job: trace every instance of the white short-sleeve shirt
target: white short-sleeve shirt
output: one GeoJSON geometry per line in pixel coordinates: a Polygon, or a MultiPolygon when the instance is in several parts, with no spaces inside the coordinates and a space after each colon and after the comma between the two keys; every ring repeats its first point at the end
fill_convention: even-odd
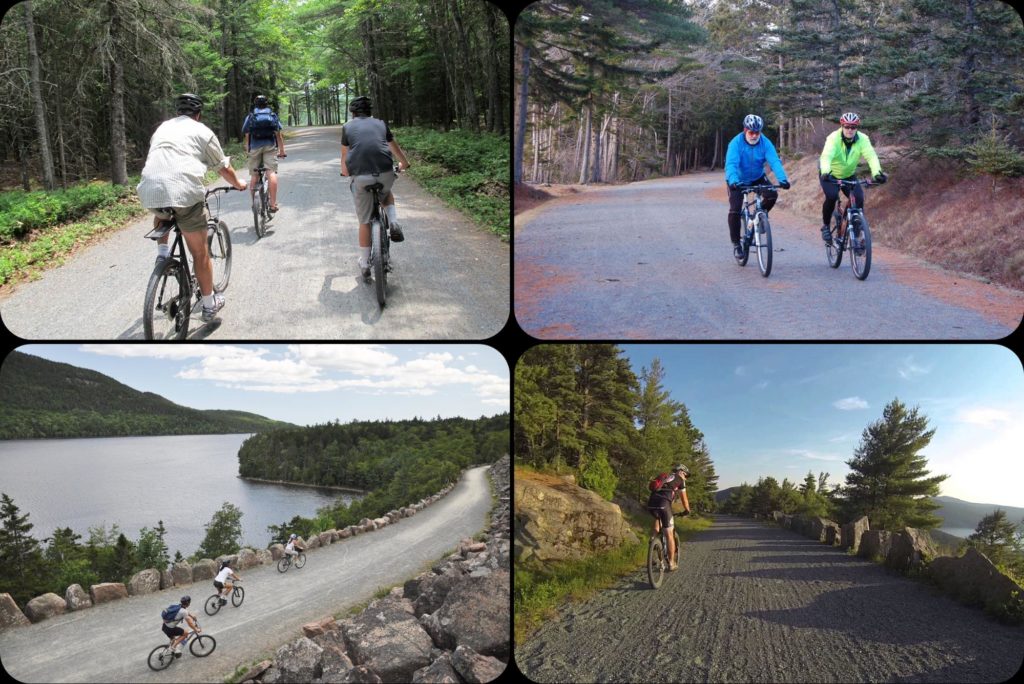
{"type": "Polygon", "coordinates": [[[229,567],[225,567],[218,573],[214,581],[218,582],[225,583],[232,574],[232,569],[229,567]]]}
{"type": "Polygon", "coordinates": [[[168,207],[181,208],[193,206],[204,199],[205,187],[203,179],[208,167],[228,167],[230,163],[213,131],[205,125],[184,114],[166,121],[159,126],[151,138],[149,153],[137,189],[142,205],[149,209],[168,207]]]}

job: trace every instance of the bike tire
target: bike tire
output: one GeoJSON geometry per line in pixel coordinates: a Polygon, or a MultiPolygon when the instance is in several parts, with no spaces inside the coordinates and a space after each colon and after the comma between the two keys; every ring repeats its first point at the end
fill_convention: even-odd
{"type": "Polygon", "coordinates": [[[836,270],[841,264],[843,251],[842,246],[836,247],[835,242],[839,235],[841,230],[842,217],[837,214],[833,216],[833,221],[830,225],[831,240],[826,244],[826,255],[829,266],[836,270]]]}
{"type": "Polygon", "coordinates": [[[304,553],[300,553],[296,558],[294,564],[296,568],[301,569],[305,565],[306,561],[306,557],[304,553]]]}
{"type": "Polygon", "coordinates": [[[270,211],[269,190],[269,181],[265,176],[262,188],[263,194],[263,204],[262,206],[265,218],[264,227],[264,233],[266,230],[266,223],[269,223],[272,218],[273,220],[274,214],[270,211]]]}
{"type": "Polygon", "coordinates": [[[240,606],[244,600],[244,589],[241,587],[235,587],[232,593],[232,599],[231,597],[232,604],[236,607],[240,606]]]}
{"type": "Polygon", "coordinates": [[[855,250],[851,250],[850,255],[850,261],[855,277],[862,281],[868,277],[871,266],[871,238],[870,229],[866,217],[860,215],[857,219],[864,243],[864,249],[863,254],[858,255],[855,250]]]}
{"type": "Polygon", "coordinates": [[[254,230],[259,240],[264,236],[266,231],[265,220],[262,209],[261,192],[254,192],[252,199],[252,210],[254,221],[254,230]]]}
{"type": "Polygon", "coordinates": [[[647,559],[647,572],[650,585],[652,589],[656,589],[660,587],[663,582],[665,573],[664,552],[660,536],[651,537],[649,544],[647,559]]]}
{"type": "Polygon", "coordinates": [[[191,284],[183,266],[177,259],[169,258],[157,264],[149,280],[144,301],[143,323],[144,335],[146,340],[163,339],[183,340],[187,337],[191,312],[191,284]]]}
{"type": "Polygon", "coordinates": [[[211,269],[213,277],[213,285],[216,292],[224,292],[228,285],[231,273],[232,248],[230,234],[225,221],[219,221],[208,237],[208,248],[211,264],[211,269]]]}
{"type": "Polygon", "coordinates": [[[174,659],[172,650],[166,645],[160,645],[152,651],[147,659],[147,663],[150,668],[155,671],[160,671],[170,666],[174,659]]]}
{"type": "Polygon", "coordinates": [[[675,555],[673,561],[677,568],[679,567],[679,561],[681,554],[681,545],[679,536],[673,527],[673,537],[675,545],[675,555]]]}
{"type": "Polygon", "coordinates": [[[216,640],[211,636],[201,634],[195,637],[191,642],[189,648],[191,653],[197,657],[205,657],[213,653],[216,647],[216,640]]]}
{"type": "Polygon", "coordinates": [[[743,250],[743,257],[736,257],[736,260],[739,266],[744,267],[749,259],[749,244],[744,246],[747,230],[748,223],[746,213],[741,211],[740,218],[740,243],[743,250]]]}
{"type": "Polygon", "coordinates": [[[383,308],[386,303],[386,270],[384,260],[384,253],[383,237],[385,228],[383,223],[378,219],[374,219],[371,225],[371,253],[370,257],[375,285],[376,295],[379,306],[383,308]]]}
{"type": "Polygon", "coordinates": [[[755,233],[755,243],[757,247],[758,264],[763,277],[767,277],[771,274],[773,252],[772,249],[772,241],[770,225],[767,214],[762,213],[760,217],[759,229],[755,233]]]}
{"type": "Polygon", "coordinates": [[[208,615],[212,616],[219,612],[220,609],[219,594],[214,594],[208,598],[204,604],[204,610],[208,615]]]}
{"type": "Polygon", "coordinates": [[[278,561],[277,568],[280,573],[285,573],[290,565],[289,561],[285,558],[283,558],[278,561]]]}

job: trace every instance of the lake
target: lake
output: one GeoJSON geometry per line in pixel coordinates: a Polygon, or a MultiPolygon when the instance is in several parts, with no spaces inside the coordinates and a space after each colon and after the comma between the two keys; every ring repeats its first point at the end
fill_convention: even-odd
{"type": "Polygon", "coordinates": [[[235,435],[215,435],[0,441],[0,491],[11,497],[33,527],[30,534],[38,540],[51,536],[55,528],[70,527],[88,541],[88,527],[116,523],[129,539],[136,542],[141,527],[155,528],[160,519],[167,530],[165,538],[172,559],[177,549],[186,557],[196,551],[205,535],[205,527],[226,500],[242,510],[243,544],[264,549],[271,539],[266,526],[285,522],[296,515],[311,517],[318,508],[340,498],[349,501],[360,495],[310,487],[251,482],[238,478],[238,451],[247,434],[235,435]]]}

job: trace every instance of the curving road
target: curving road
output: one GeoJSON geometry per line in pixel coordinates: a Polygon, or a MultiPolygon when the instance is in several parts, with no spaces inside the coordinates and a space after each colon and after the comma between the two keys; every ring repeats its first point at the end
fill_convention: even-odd
{"type": "MultiPolygon", "coordinates": [[[[364,283],[358,273],[356,223],[347,179],[340,178],[340,126],[288,130],[287,158],[280,160],[279,210],[263,239],[257,240],[247,193],[231,192],[221,196],[221,216],[232,231],[233,261],[226,306],[216,320],[204,326],[195,314],[191,322],[189,339],[484,339],[500,331],[509,317],[510,247],[421,189],[409,176],[401,175],[394,188],[407,240],[392,246],[394,270],[388,277],[389,296],[383,313],[378,307],[372,283],[364,283]]],[[[25,339],[143,339],[141,306],[156,254],[155,244],[142,237],[152,226],[147,217],[72,255],[63,266],[47,271],[40,280],[20,285],[0,301],[0,316],[9,331],[25,339]]]]}
{"type": "Polygon", "coordinates": [[[770,278],[761,278],[754,254],[744,269],[735,264],[726,226],[727,203],[720,171],[613,186],[594,186],[579,194],[562,197],[515,216],[515,317],[525,332],[542,339],[997,339],[1012,333],[1024,313],[1024,293],[971,280],[876,244],[868,280],[855,280],[845,255],[839,270],[830,269],[814,218],[788,212],[784,190],[771,214],[774,256],[770,278]]]}
{"type": "Polygon", "coordinates": [[[585,603],[569,606],[515,651],[515,663],[534,682],[999,682],[1012,678],[1024,662],[1024,628],[1005,626],[914,581],[889,573],[881,566],[772,525],[720,515],[714,526],[684,544],[680,570],[669,575],[659,590],[649,590],[645,573],[637,572],[585,603]]]}
{"type": "Polygon", "coordinates": [[[399,523],[309,552],[306,567],[280,574],[274,566],[259,566],[240,572],[246,592],[244,604],[236,609],[229,604],[212,618],[203,612],[202,603],[215,591],[210,581],[105,604],[0,633],[0,659],[8,673],[21,682],[221,682],[240,665],[248,665],[300,634],[301,625],[340,612],[370,599],[376,590],[403,582],[423,570],[427,564],[454,549],[462,538],[471,537],[481,530],[492,504],[485,466],[467,470],[459,484],[444,498],[399,523]],[[152,672],[145,662],[150,651],[165,639],[160,629],[160,611],[184,593],[192,595],[192,612],[198,614],[200,627],[218,640],[215,652],[202,660],[186,653],[165,672],[152,672]]]}

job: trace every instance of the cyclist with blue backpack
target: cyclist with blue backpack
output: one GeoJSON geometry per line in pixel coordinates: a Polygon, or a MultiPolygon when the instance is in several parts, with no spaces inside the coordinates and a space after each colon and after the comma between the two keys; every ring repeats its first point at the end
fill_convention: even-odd
{"type": "MultiPolygon", "coordinates": [[[[654,535],[660,534],[662,526],[671,531],[674,525],[674,518],[671,508],[672,503],[678,493],[687,514],[691,513],[685,487],[685,480],[689,473],[688,468],[682,464],[677,464],[671,473],[662,473],[651,480],[648,487],[651,491],[647,504],[648,511],[654,518],[654,535]]],[[[674,535],[670,531],[667,535],[668,547],[669,571],[677,570],[674,535]]]]}
{"type": "Polygon", "coordinates": [[[286,157],[281,124],[277,115],[268,105],[268,99],[263,95],[257,95],[254,101],[254,108],[243,122],[244,144],[249,156],[247,165],[251,175],[251,186],[253,193],[256,188],[256,170],[261,165],[266,168],[269,181],[270,211],[277,212],[279,208],[276,201],[278,185],[277,176],[278,163],[276,159],[286,157]]]}
{"type": "Polygon", "coordinates": [[[162,624],[162,630],[172,641],[172,647],[175,658],[181,658],[181,645],[189,636],[189,630],[179,625],[183,622],[197,632],[201,632],[196,623],[194,616],[187,611],[192,599],[187,595],[180,598],[179,604],[173,604],[161,612],[162,624]]]}

